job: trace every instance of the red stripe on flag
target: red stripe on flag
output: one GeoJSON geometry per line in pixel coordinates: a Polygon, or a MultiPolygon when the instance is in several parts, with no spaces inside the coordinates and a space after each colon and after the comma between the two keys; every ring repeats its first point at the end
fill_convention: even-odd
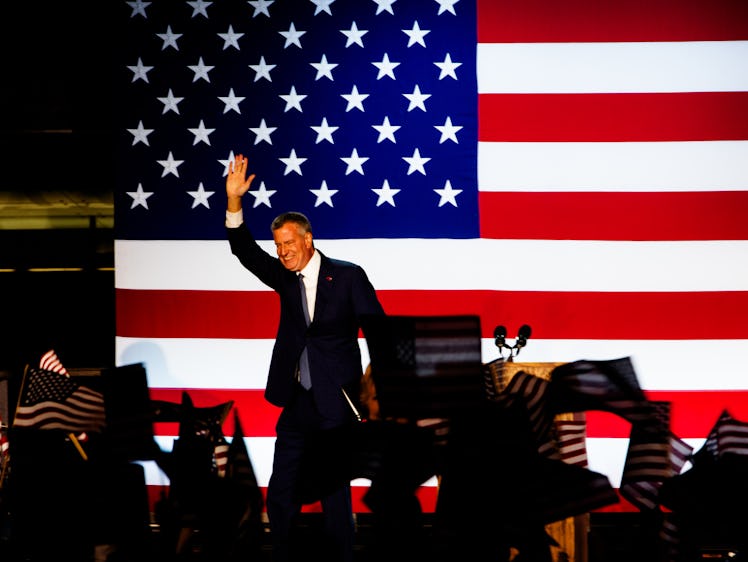
{"type": "MultiPolygon", "coordinates": [[[[275,437],[275,424],[281,409],[267,402],[264,397],[264,390],[256,389],[217,389],[202,388],[198,389],[186,389],[195,407],[211,407],[234,400],[234,408],[238,411],[244,433],[248,437],[275,437]]],[[[152,400],[158,400],[180,404],[183,389],[167,388],[150,388],[150,396],[152,400]]],[[[154,433],[162,436],[178,436],[178,423],[168,422],[158,422],[154,424],[154,433]]],[[[234,435],[234,415],[229,415],[225,420],[222,427],[224,435],[234,435]]]]}
{"type": "Polygon", "coordinates": [[[748,3],[743,0],[631,0],[624,2],[601,2],[597,0],[572,0],[561,2],[550,2],[546,0],[477,0],[478,17],[477,22],[478,42],[483,43],[522,42],[549,42],[674,41],[738,40],[748,38],[748,3]]]}
{"type": "MultiPolygon", "coordinates": [[[[680,438],[705,438],[725,408],[737,419],[748,421],[748,390],[730,391],[645,391],[646,397],[653,401],[671,402],[671,430],[680,438]]],[[[196,406],[209,407],[233,400],[242,422],[246,437],[276,437],[274,428],[280,409],[267,403],[264,398],[264,391],[260,389],[189,389],[188,391],[196,406]]],[[[586,438],[629,438],[630,424],[619,416],[603,411],[586,411],[586,438]]],[[[179,403],[181,389],[154,388],[150,390],[152,399],[179,403]]],[[[154,428],[155,434],[163,436],[178,436],[178,423],[156,423],[154,428]]],[[[224,435],[233,434],[233,416],[229,416],[223,425],[224,435]]]]}
{"type": "Polygon", "coordinates": [[[479,96],[479,118],[478,140],[484,142],[598,142],[742,140],[748,138],[748,92],[689,92],[684,93],[574,94],[483,94],[479,96]]]}
{"type": "Polygon", "coordinates": [[[481,238],[493,239],[593,240],[634,241],[659,240],[748,240],[748,191],[710,191],[706,192],[535,192],[480,192],[479,197],[481,238]],[[506,212],[506,209],[527,209],[531,212],[506,212]]]}
{"type": "MultiPolygon", "coordinates": [[[[439,314],[477,314],[484,318],[494,318],[509,326],[527,324],[538,326],[532,337],[540,339],[630,339],[633,333],[639,340],[748,339],[748,291],[680,292],[572,292],[550,291],[394,291],[378,291],[379,298],[388,314],[424,315],[434,314],[434,303],[439,303],[439,314]]],[[[160,338],[184,338],[275,339],[276,324],[267,320],[279,316],[278,304],[274,293],[266,291],[243,292],[143,290],[116,289],[117,335],[121,337],[160,338]]],[[[493,325],[485,323],[483,337],[492,338],[493,325]]]]}
{"type": "MultiPolygon", "coordinates": [[[[736,418],[748,420],[748,391],[700,391],[645,391],[646,398],[653,401],[671,402],[670,427],[673,433],[682,439],[701,439],[705,438],[725,408],[736,418]]],[[[587,438],[628,438],[630,434],[630,424],[618,416],[607,412],[595,411],[586,411],[587,438]]],[[[707,370],[704,376],[708,376],[707,370]]]]}

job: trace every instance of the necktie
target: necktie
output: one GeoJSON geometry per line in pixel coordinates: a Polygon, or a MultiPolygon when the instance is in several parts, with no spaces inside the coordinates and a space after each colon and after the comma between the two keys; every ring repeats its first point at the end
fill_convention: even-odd
{"type": "MultiPolygon", "coordinates": [[[[311,380],[307,352],[306,346],[302,351],[299,361],[299,380],[301,385],[306,389],[311,388],[311,380]]],[[[302,273],[298,275],[299,281],[300,291],[302,306],[307,326],[310,324],[310,318],[305,286],[302,273]]]]}

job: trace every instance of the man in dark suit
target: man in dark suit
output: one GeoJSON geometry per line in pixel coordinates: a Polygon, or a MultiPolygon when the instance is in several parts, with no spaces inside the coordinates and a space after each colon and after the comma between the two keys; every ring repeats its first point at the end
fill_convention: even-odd
{"type": "MultiPolygon", "coordinates": [[[[230,163],[226,182],[227,204],[226,224],[231,250],[241,263],[261,281],[279,294],[281,307],[280,318],[264,396],[271,403],[282,408],[276,427],[276,439],[272,472],[267,491],[267,509],[273,544],[274,558],[279,562],[291,560],[297,547],[291,539],[295,524],[307,491],[302,490],[302,482],[316,477],[305,472],[312,469],[307,460],[333,451],[324,435],[339,435],[355,418],[347,398],[358,399],[362,367],[358,337],[361,315],[385,313],[363,268],[355,264],[329,258],[314,248],[311,224],[302,213],[289,212],[278,216],[271,226],[277,257],[273,257],[261,248],[243,222],[242,197],[249,189],[256,174],[248,174],[246,157],[240,154],[230,163]]],[[[326,535],[333,549],[331,554],[343,562],[352,561],[355,529],[352,511],[350,481],[340,478],[334,486],[319,485],[326,535]]],[[[345,462],[345,454],[335,454],[333,461],[345,462]]],[[[335,444],[345,447],[345,439],[339,439],[335,444]]]]}

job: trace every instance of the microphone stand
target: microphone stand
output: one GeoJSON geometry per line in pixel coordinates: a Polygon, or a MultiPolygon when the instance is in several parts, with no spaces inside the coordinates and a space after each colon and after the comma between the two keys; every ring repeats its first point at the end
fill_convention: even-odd
{"type": "Polygon", "coordinates": [[[494,341],[499,353],[501,359],[504,359],[503,350],[508,348],[509,352],[506,360],[510,362],[518,355],[521,349],[527,345],[527,341],[531,335],[531,327],[525,323],[519,329],[514,345],[506,344],[506,335],[507,331],[505,326],[501,325],[497,325],[494,330],[494,341]]]}

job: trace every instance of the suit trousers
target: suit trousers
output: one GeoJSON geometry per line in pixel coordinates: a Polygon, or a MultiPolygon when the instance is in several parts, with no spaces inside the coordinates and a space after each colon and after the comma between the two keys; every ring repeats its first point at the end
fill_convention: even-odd
{"type": "MultiPolygon", "coordinates": [[[[282,410],[277,423],[273,467],[267,491],[267,510],[273,547],[273,558],[275,562],[290,562],[310,558],[309,544],[300,536],[298,526],[302,505],[310,502],[309,492],[301,489],[309,484],[315,485],[315,479],[324,478],[324,467],[337,462],[345,462],[345,453],[335,454],[330,458],[319,458],[323,455],[328,456],[329,448],[319,446],[321,434],[334,433],[336,426],[319,414],[311,392],[297,383],[293,398],[282,410]]],[[[352,510],[350,479],[339,478],[332,485],[329,481],[319,489],[319,500],[321,504],[324,529],[321,546],[325,550],[314,558],[344,562],[352,562],[355,534],[355,526],[352,510]]]]}

